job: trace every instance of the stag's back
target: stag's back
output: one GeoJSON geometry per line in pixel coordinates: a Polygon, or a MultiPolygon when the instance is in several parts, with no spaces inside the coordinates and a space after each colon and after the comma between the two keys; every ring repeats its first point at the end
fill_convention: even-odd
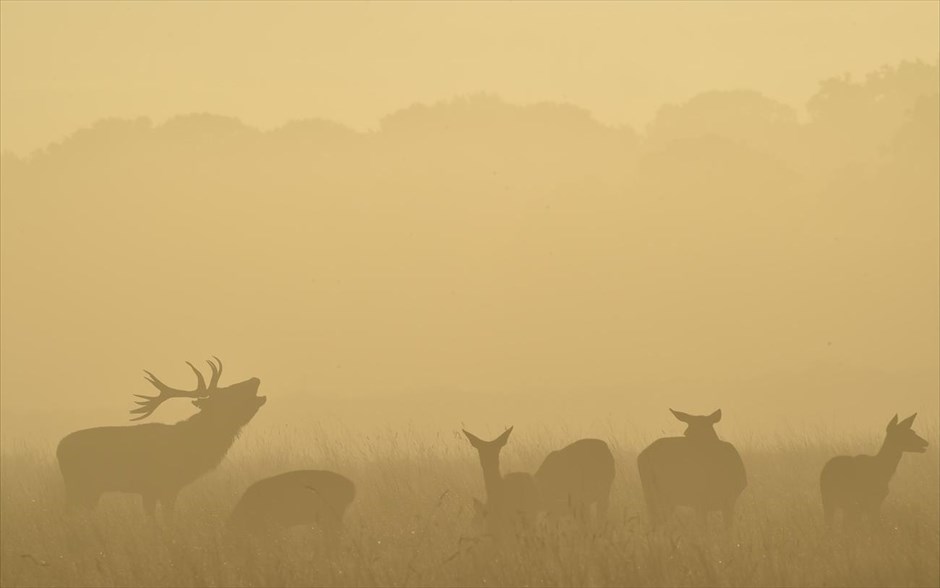
{"type": "Polygon", "coordinates": [[[614,477],[614,459],[607,443],[598,439],[582,439],[548,455],[535,474],[544,508],[551,511],[565,510],[573,505],[585,505],[597,502],[606,504],[614,477]]]}
{"type": "Polygon", "coordinates": [[[163,424],[152,423],[144,425],[125,427],[100,427],[73,432],[62,439],[57,448],[57,460],[67,488],[96,493],[107,491],[119,491],[132,492],[155,491],[166,483],[176,484],[185,481],[174,478],[190,478],[185,457],[192,454],[170,434],[171,427],[163,424]]]}
{"type": "Polygon", "coordinates": [[[320,470],[299,470],[285,473],[258,481],[247,489],[233,510],[229,522],[232,528],[253,532],[257,532],[300,525],[317,525],[327,532],[336,533],[341,528],[343,516],[355,497],[355,487],[352,481],[337,473],[320,470]]]}
{"type": "Polygon", "coordinates": [[[685,506],[717,511],[734,502],[747,485],[745,469],[739,454],[732,444],[718,440],[699,440],[686,437],[672,437],[658,439],[640,453],[637,460],[643,490],[648,502],[652,501],[662,505],[685,506]]]}

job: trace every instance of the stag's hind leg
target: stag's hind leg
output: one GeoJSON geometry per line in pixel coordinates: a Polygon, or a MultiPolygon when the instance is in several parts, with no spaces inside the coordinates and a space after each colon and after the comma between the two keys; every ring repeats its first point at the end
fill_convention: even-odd
{"type": "Polygon", "coordinates": [[[73,513],[83,511],[91,511],[95,509],[100,499],[101,492],[87,488],[76,487],[73,485],[66,485],[66,512],[73,513]]]}
{"type": "Polygon", "coordinates": [[[175,493],[167,493],[160,497],[159,500],[164,521],[168,523],[173,523],[175,512],[175,507],[178,495],[175,493]]]}
{"type": "Polygon", "coordinates": [[[602,524],[606,522],[609,510],[609,494],[602,494],[598,499],[596,503],[596,519],[602,524]]]}
{"type": "Polygon", "coordinates": [[[142,505],[147,518],[153,520],[156,516],[156,512],[157,498],[155,495],[145,494],[142,497],[142,505]]]}
{"type": "Polygon", "coordinates": [[[734,509],[735,505],[732,501],[723,506],[722,511],[722,518],[725,529],[729,531],[733,529],[734,525],[734,509]]]}

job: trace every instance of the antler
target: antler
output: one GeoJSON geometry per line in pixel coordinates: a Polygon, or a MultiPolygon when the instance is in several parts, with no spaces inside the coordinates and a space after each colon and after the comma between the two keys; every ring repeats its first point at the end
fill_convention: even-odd
{"type": "Polygon", "coordinates": [[[195,390],[190,391],[175,389],[166,385],[150,372],[145,369],[146,378],[160,393],[156,396],[150,396],[135,394],[140,400],[135,401],[139,406],[129,412],[140,415],[130,420],[141,420],[152,414],[166,399],[183,397],[188,398],[201,398],[207,396],[216,386],[221,370],[221,362],[219,362],[218,372],[213,365],[213,374],[210,386],[207,388],[203,375],[187,360],[187,364],[192,369],[197,378],[197,386],[195,390]]]}
{"type": "Polygon", "coordinates": [[[222,362],[217,357],[213,356],[218,365],[217,366],[210,361],[207,360],[207,364],[209,364],[212,374],[209,385],[209,391],[217,389],[219,379],[221,375],[222,369],[222,362]]]}

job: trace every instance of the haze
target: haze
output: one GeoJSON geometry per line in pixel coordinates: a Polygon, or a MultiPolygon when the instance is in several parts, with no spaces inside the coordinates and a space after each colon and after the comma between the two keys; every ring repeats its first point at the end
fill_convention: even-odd
{"type": "Polygon", "coordinates": [[[24,155],[101,118],[147,116],[159,122],[180,113],[205,112],[234,116],[256,127],[272,128],[293,119],[323,117],[360,130],[375,129],[382,116],[417,101],[430,102],[479,91],[493,92],[512,102],[558,101],[574,103],[591,111],[602,123],[644,126],[664,103],[685,101],[703,90],[753,89],[799,109],[816,90],[819,80],[845,73],[859,75],[907,58],[933,62],[940,52],[936,22],[940,19],[940,4],[935,2],[579,3],[300,3],[202,2],[144,3],[2,2],[0,68],[2,72],[0,148],[24,155]]]}
{"type": "MultiPolygon", "coordinates": [[[[936,414],[940,387],[938,67],[938,3],[495,4],[2,3],[2,17],[2,283],[0,384],[4,435],[47,426],[49,440],[76,427],[124,422],[132,393],[149,393],[142,368],[181,388],[192,384],[185,362],[220,356],[228,382],[258,376],[269,399],[256,426],[330,421],[366,428],[417,420],[440,432],[466,424],[493,431],[505,424],[604,422],[620,431],[637,421],[673,427],[667,407],[705,414],[722,407],[727,431],[795,422],[878,429],[894,412],[936,414]]],[[[181,401],[154,415],[168,421],[192,411],[181,401]]]]}

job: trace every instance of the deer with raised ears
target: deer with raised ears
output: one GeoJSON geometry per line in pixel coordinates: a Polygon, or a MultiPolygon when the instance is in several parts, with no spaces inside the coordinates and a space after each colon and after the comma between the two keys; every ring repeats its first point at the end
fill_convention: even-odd
{"type": "Polygon", "coordinates": [[[669,409],[673,415],[687,426],[683,437],[669,437],[656,440],[638,455],[637,463],[645,500],[653,525],[659,523],[678,506],[691,507],[704,519],[709,511],[721,511],[726,526],[732,526],[734,505],[747,484],[745,469],[739,454],[732,444],[719,440],[713,425],[721,420],[721,410],[706,416],[695,416],[669,409]]]}
{"type": "Polygon", "coordinates": [[[71,433],[61,440],[57,449],[57,458],[65,483],[67,506],[70,510],[77,508],[93,509],[104,492],[114,491],[141,494],[145,511],[151,516],[155,514],[157,502],[161,504],[165,518],[171,517],[177,496],[182,488],[218,465],[242,429],[266,401],[266,397],[256,395],[261,381],[255,378],[225,387],[218,387],[223,364],[215,357],[216,363],[208,362],[212,373],[208,386],[202,374],[191,364],[187,363],[196,375],[197,385],[193,391],[170,388],[149,372],[145,371],[148,381],[159,391],[157,396],[139,396],[138,407],[130,411],[137,416],[131,420],[140,420],[150,415],[165,401],[171,398],[189,398],[200,411],[186,420],[173,424],[150,423],[128,426],[97,427],[71,433]]]}
{"type": "Polygon", "coordinates": [[[538,485],[543,509],[553,516],[570,514],[579,519],[587,519],[592,504],[596,506],[596,517],[601,520],[606,517],[615,470],[613,456],[607,443],[598,439],[581,439],[549,454],[534,475],[535,480],[538,485]]]}
{"type": "Polygon", "coordinates": [[[500,472],[499,457],[501,449],[505,446],[513,429],[512,426],[493,441],[485,441],[464,430],[463,432],[473,447],[477,449],[483,473],[486,496],[485,505],[475,498],[474,503],[477,518],[482,520],[488,533],[494,536],[502,536],[508,531],[532,526],[540,509],[539,491],[534,478],[528,473],[515,472],[504,475],[500,472]]]}
{"type": "Polygon", "coordinates": [[[887,425],[885,438],[879,452],[875,455],[839,456],[830,459],[823,468],[820,478],[820,485],[825,521],[831,525],[837,508],[842,510],[844,520],[855,521],[863,515],[868,516],[875,525],[879,524],[879,508],[889,493],[889,483],[897,468],[903,453],[908,452],[924,453],[929,443],[911,429],[917,413],[901,421],[896,414],[887,425]]]}

